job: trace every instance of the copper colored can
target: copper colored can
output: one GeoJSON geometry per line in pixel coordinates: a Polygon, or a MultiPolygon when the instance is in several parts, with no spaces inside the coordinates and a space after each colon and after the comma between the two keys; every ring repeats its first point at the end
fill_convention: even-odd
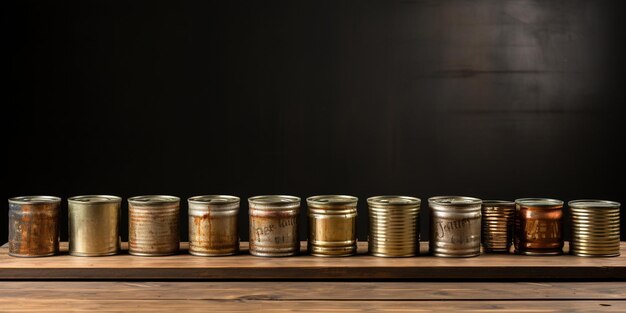
{"type": "Polygon", "coordinates": [[[189,214],[189,253],[193,255],[204,256],[223,256],[237,254],[239,250],[238,226],[237,222],[240,203],[239,197],[224,195],[204,195],[188,198],[189,214]]]}
{"type": "Polygon", "coordinates": [[[419,254],[419,240],[420,236],[419,217],[421,200],[417,198],[405,196],[376,196],[367,199],[369,210],[369,254],[381,257],[410,257],[419,254]]]}
{"type": "Polygon", "coordinates": [[[342,195],[320,195],[307,198],[309,227],[308,230],[308,253],[315,256],[331,257],[348,256],[356,254],[357,248],[356,228],[357,208],[358,198],[352,196],[342,195]]]}
{"type": "Polygon", "coordinates": [[[429,206],[431,210],[431,225],[429,246],[431,254],[442,257],[472,257],[480,255],[481,233],[481,200],[477,198],[458,196],[439,196],[429,198],[429,206]]]}
{"type": "Polygon", "coordinates": [[[482,207],[482,234],[481,239],[484,251],[487,252],[508,252],[512,244],[513,231],[515,207],[515,203],[513,201],[491,200],[483,200],[482,207]]]}
{"type": "Polygon", "coordinates": [[[113,255],[119,252],[120,248],[120,237],[119,230],[121,215],[121,198],[116,196],[104,195],[84,195],[68,198],[68,220],[69,254],[79,256],[100,256],[113,255]]]}
{"type": "Polygon", "coordinates": [[[558,255],[563,253],[562,249],[564,244],[563,237],[563,201],[554,199],[540,198],[524,198],[515,200],[516,206],[514,239],[515,253],[529,255],[558,255]]]}
{"type": "Polygon", "coordinates": [[[58,254],[59,250],[59,220],[61,199],[57,197],[47,196],[22,196],[9,199],[9,255],[19,257],[40,257],[58,254]]]}
{"type": "Polygon", "coordinates": [[[577,256],[587,256],[612,257],[620,255],[620,203],[612,201],[600,200],[575,200],[568,203],[570,214],[571,230],[570,253],[577,256]]]}
{"type": "Polygon", "coordinates": [[[179,228],[180,220],[179,214],[180,210],[179,204],[180,200],[178,197],[162,195],[148,195],[132,197],[128,199],[129,209],[129,253],[133,255],[144,256],[158,256],[176,254],[179,250],[180,232],[179,228]]]}
{"type": "Polygon", "coordinates": [[[250,254],[257,256],[270,257],[275,257],[297,255],[300,251],[300,244],[298,232],[298,218],[300,207],[300,198],[292,196],[282,195],[264,195],[249,198],[249,231],[250,243],[249,250],[250,254]]]}

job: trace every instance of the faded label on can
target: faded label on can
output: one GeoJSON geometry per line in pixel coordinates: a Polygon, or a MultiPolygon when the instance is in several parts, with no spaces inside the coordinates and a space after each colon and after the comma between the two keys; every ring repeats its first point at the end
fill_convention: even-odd
{"type": "Polygon", "coordinates": [[[297,228],[297,217],[268,218],[255,217],[251,219],[252,241],[260,243],[277,244],[289,243],[294,242],[297,228]]]}
{"type": "Polygon", "coordinates": [[[463,244],[472,243],[480,240],[480,219],[476,218],[450,219],[438,218],[436,219],[434,227],[435,237],[438,242],[443,242],[455,244],[463,244]]]}
{"type": "Polygon", "coordinates": [[[535,219],[533,220],[527,220],[525,224],[525,231],[527,240],[545,239],[560,239],[561,237],[560,230],[561,228],[559,220],[545,220],[535,219]]]}

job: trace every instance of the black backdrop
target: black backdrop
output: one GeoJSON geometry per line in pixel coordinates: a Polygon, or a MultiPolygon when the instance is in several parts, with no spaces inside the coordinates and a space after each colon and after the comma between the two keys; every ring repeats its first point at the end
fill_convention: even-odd
{"type": "MultiPolygon", "coordinates": [[[[367,235],[366,197],[383,194],[415,195],[423,199],[422,237],[427,236],[427,197],[454,193],[485,198],[552,197],[561,199],[598,198],[626,201],[621,179],[624,174],[624,157],[615,151],[624,144],[624,49],[619,45],[626,40],[620,1],[454,1],[226,1],[22,1],[2,3],[3,103],[4,145],[7,162],[1,198],[31,194],[58,195],[65,199],[72,195],[105,193],[126,197],[143,194],[171,194],[185,198],[200,194],[228,193],[242,197],[241,238],[247,239],[247,197],[260,194],[290,194],[302,197],[329,193],[350,194],[360,197],[358,235],[364,241],[367,235]]],[[[1,214],[1,240],[6,240],[7,212],[1,214]]],[[[182,201],[182,217],[186,221],[186,201],[182,201]]],[[[67,238],[64,212],[62,240],[67,238]]],[[[188,226],[183,222],[183,240],[188,226]]]]}

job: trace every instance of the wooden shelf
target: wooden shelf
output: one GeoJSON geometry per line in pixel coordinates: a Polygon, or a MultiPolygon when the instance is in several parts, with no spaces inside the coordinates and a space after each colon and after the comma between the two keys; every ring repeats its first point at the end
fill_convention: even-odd
{"type": "MultiPolygon", "coordinates": [[[[350,279],[371,280],[399,279],[404,280],[479,280],[483,279],[510,280],[626,280],[626,256],[607,258],[589,258],[566,255],[538,257],[507,254],[486,254],[473,258],[442,258],[422,255],[410,258],[383,258],[366,255],[367,243],[359,243],[359,255],[342,258],[323,258],[306,255],[281,258],[265,258],[248,255],[247,242],[243,242],[241,255],[224,257],[200,257],[187,254],[187,243],[181,243],[181,254],[161,257],[142,257],[128,255],[125,251],[119,255],[103,257],[78,257],[67,255],[67,243],[61,245],[62,255],[40,258],[19,258],[8,256],[6,244],[0,248],[0,279],[23,280],[41,279],[60,280],[266,280],[278,279],[299,280],[346,280],[350,279]]],[[[422,242],[422,253],[426,253],[428,243],[422,242]]],[[[621,245],[622,252],[626,247],[624,241],[621,245]]],[[[307,245],[303,242],[303,254],[307,245]]]]}

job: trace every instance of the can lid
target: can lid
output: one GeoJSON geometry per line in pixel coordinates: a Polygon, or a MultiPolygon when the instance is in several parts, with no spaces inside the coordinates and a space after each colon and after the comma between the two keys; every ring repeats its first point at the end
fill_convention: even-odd
{"type": "Polygon", "coordinates": [[[249,203],[253,204],[262,205],[290,206],[300,203],[300,198],[295,196],[285,195],[259,195],[261,196],[256,196],[248,198],[249,203]]]}
{"type": "Polygon", "coordinates": [[[82,195],[78,196],[75,196],[68,198],[68,202],[83,203],[108,203],[121,202],[121,198],[117,196],[107,195],[82,195]]]}
{"type": "Polygon", "coordinates": [[[466,206],[481,204],[482,200],[477,198],[464,196],[435,196],[437,197],[432,197],[428,199],[429,204],[435,204],[445,206],[461,206],[468,205],[466,206]]]}
{"type": "Polygon", "coordinates": [[[389,195],[383,196],[376,196],[368,198],[367,201],[370,206],[390,206],[394,207],[399,206],[419,206],[421,203],[421,199],[414,197],[407,196],[389,195]]]}
{"type": "Polygon", "coordinates": [[[573,200],[568,202],[568,206],[574,208],[619,208],[621,203],[607,200],[585,199],[581,199],[579,200],[573,200]]]}
{"type": "Polygon", "coordinates": [[[190,197],[188,200],[189,203],[198,204],[223,205],[231,204],[240,202],[240,198],[235,196],[225,195],[201,195],[199,196],[190,197]]]}
{"type": "Polygon", "coordinates": [[[128,199],[128,202],[134,205],[151,204],[157,204],[178,203],[181,199],[178,197],[166,195],[143,195],[141,196],[135,196],[128,199]]]}
{"type": "Polygon", "coordinates": [[[515,202],[514,201],[502,200],[482,200],[482,205],[485,206],[514,206],[515,204],[515,202]]]}
{"type": "Polygon", "coordinates": [[[520,205],[537,206],[562,206],[564,202],[562,200],[546,198],[520,198],[522,199],[517,199],[516,198],[515,203],[520,205]]]}
{"type": "Polygon", "coordinates": [[[307,204],[310,206],[339,206],[352,205],[356,205],[358,201],[357,197],[346,195],[318,195],[316,196],[312,196],[307,198],[307,204]]]}
{"type": "Polygon", "coordinates": [[[57,203],[61,201],[61,198],[53,196],[36,195],[34,196],[21,196],[15,197],[8,199],[9,203],[18,204],[26,204],[49,203],[57,203]]]}

